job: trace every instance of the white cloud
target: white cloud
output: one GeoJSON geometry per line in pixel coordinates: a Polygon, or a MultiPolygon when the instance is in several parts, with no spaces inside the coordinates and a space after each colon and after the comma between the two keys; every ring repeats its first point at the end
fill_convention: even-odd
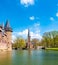
{"type": "MultiPolygon", "coordinates": [[[[35,32],[31,31],[30,32],[31,39],[36,38],[41,39],[42,38],[40,34],[36,31],[35,32]]],[[[28,33],[28,29],[23,30],[22,32],[18,32],[18,36],[19,35],[23,37],[27,38],[28,33]]]]}
{"type": "Polygon", "coordinates": [[[12,38],[12,44],[16,38],[16,37],[13,33],[12,38]]]}
{"type": "Polygon", "coordinates": [[[33,30],[33,33],[32,31],[30,32],[31,36],[31,38],[43,39],[42,38],[42,36],[40,34],[40,28],[39,30],[40,23],[34,23],[33,27],[31,27],[31,30],[33,30]]]}
{"type": "Polygon", "coordinates": [[[28,29],[27,29],[23,30],[23,31],[18,33],[18,35],[25,36],[27,36],[28,33],[28,29]]]}
{"type": "Polygon", "coordinates": [[[31,39],[35,38],[40,39],[43,37],[38,33],[34,32],[30,32],[31,38],[31,39]]]}
{"type": "Polygon", "coordinates": [[[39,20],[39,17],[31,16],[28,18],[31,20],[39,20]]]}
{"type": "Polygon", "coordinates": [[[54,18],[52,17],[49,18],[51,19],[49,20],[54,21],[54,18]]]}
{"type": "Polygon", "coordinates": [[[34,26],[36,27],[41,25],[39,23],[35,23],[34,26]]]}
{"type": "MultiPolygon", "coordinates": [[[[35,32],[31,31],[30,32],[31,39],[35,38],[39,39],[43,38],[42,37],[39,32],[40,31],[35,30],[35,32]]],[[[27,38],[28,33],[28,29],[23,30],[22,32],[18,32],[18,35],[23,37],[26,38],[27,38]]]]}
{"type": "Polygon", "coordinates": [[[32,16],[28,18],[31,20],[34,20],[35,18],[36,17],[32,16]]]}
{"type": "Polygon", "coordinates": [[[40,28],[39,30],[40,24],[41,23],[34,23],[33,27],[31,27],[31,31],[32,30],[35,32],[40,33],[40,28]]]}
{"type": "Polygon", "coordinates": [[[58,16],[58,11],[56,14],[57,18],[58,16]]]}
{"type": "Polygon", "coordinates": [[[28,7],[30,5],[34,5],[34,0],[20,0],[20,3],[26,7],[28,7]]]}
{"type": "MultiPolygon", "coordinates": [[[[31,39],[35,38],[40,39],[42,39],[42,36],[40,34],[39,24],[40,25],[39,23],[37,23],[33,24],[30,28],[30,33],[31,39]]],[[[21,36],[26,39],[28,34],[28,29],[24,29],[26,30],[15,32],[13,32],[13,36],[12,37],[13,39],[12,40],[16,39],[16,36],[21,36]]]]}
{"type": "Polygon", "coordinates": [[[13,41],[17,38],[15,37],[22,36],[23,38],[27,38],[28,30],[29,29],[26,29],[22,31],[13,32],[12,37],[12,42],[15,42],[13,41]]]}

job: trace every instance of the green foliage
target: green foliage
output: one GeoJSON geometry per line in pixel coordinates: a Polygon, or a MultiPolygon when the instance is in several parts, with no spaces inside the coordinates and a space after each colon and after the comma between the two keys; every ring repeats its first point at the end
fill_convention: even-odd
{"type": "Polygon", "coordinates": [[[57,50],[58,52],[58,48],[46,48],[46,50],[57,50]]]}
{"type": "Polygon", "coordinates": [[[24,39],[19,37],[18,36],[14,42],[14,45],[13,43],[14,48],[20,48],[21,49],[25,47],[26,45],[26,43],[24,39]]]}
{"type": "Polygon", "coordinates": [[[49,47],[58,47],[58,31],[53,31],[49,32],[45,32],[43,35],[43,39],[45,42],[44,41],[44,46],[49,47]]]}
{"type": "MultiPolygon", "coordinates": [[[[40,42],[39,40],[35,38],[31,40],[32,45],[33,43],[34,48],[37,48],[37,46],[43,46],[49,48],[54,47],[58,47],[58,31],[51,31],[49,32],[45,32],[42,37],[42,40],[40,42]]],[[[21,48],[21,49],[25,47],[26,45],[27,40],[28,42],[27,38],[25,41],[22,37],[17,37],[15,41],[14,42],[13,47],[16,48],[21,48]]]]}
{"type": "Polygon", "coordinates": [[[33,41],[32,42],[34,46],[34,48],[38,48],[37,47],[39,44],[39,40],[35,38],[31,40],[33,41]]]}

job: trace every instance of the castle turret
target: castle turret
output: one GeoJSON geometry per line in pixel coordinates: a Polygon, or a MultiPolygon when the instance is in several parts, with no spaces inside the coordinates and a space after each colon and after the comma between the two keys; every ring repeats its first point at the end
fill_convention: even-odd
{"type": "Polygon", "coordinates": [[[28,28],[28,41],[30,44],[30,30],[28,28]]]}
{"type": "Polygon", "coordinates": [[[30,30],[28,28],[28,39],[27,48],[30,49],[34,46],[31,44],[30,37],[30,30]]]}
{"type": "Polygon", "coordinates": [[[2,32],[2,26],[0,24],[0,32],[2,32]]]}
{"type": "Polygon", "coordinates": [[[2,33],[2,26],[0,24],[0,41],[1,43],[2,33]]]}
{"type": "Polygon", "coordinates": [[[8,20],[7,20],[4,28],[6,35],[7,40],[6,38],[7,42],[8,50],[11,50],[12,48],[12,42],[11,44],[12,36],[12,28],[11,28],[8,20]]]}

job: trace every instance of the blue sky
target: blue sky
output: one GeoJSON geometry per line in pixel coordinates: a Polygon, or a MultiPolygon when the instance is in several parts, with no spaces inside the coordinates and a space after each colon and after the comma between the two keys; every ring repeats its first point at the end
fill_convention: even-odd
{"type": "Polygon", "coordinates": [[[13,29],[13,38],[17,35],[21,35],[25,37],[27,36],[28,28],[30,29],[30,34],[32,38],[41,38],[42,34],[47,31],[56,30],[58,30],[58,0],[0,0],[0,23],[4,22],[5,23],[7,19],[10,21],[11,26],[13,29]]]}

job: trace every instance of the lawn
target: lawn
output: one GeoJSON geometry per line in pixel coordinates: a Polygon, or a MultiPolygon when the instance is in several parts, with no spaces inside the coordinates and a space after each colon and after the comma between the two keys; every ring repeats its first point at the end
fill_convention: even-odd
{"type": "Polygon", "coordinates": [[[58,48],[46,48],[46,50],[58,50],[58,48]]]}

